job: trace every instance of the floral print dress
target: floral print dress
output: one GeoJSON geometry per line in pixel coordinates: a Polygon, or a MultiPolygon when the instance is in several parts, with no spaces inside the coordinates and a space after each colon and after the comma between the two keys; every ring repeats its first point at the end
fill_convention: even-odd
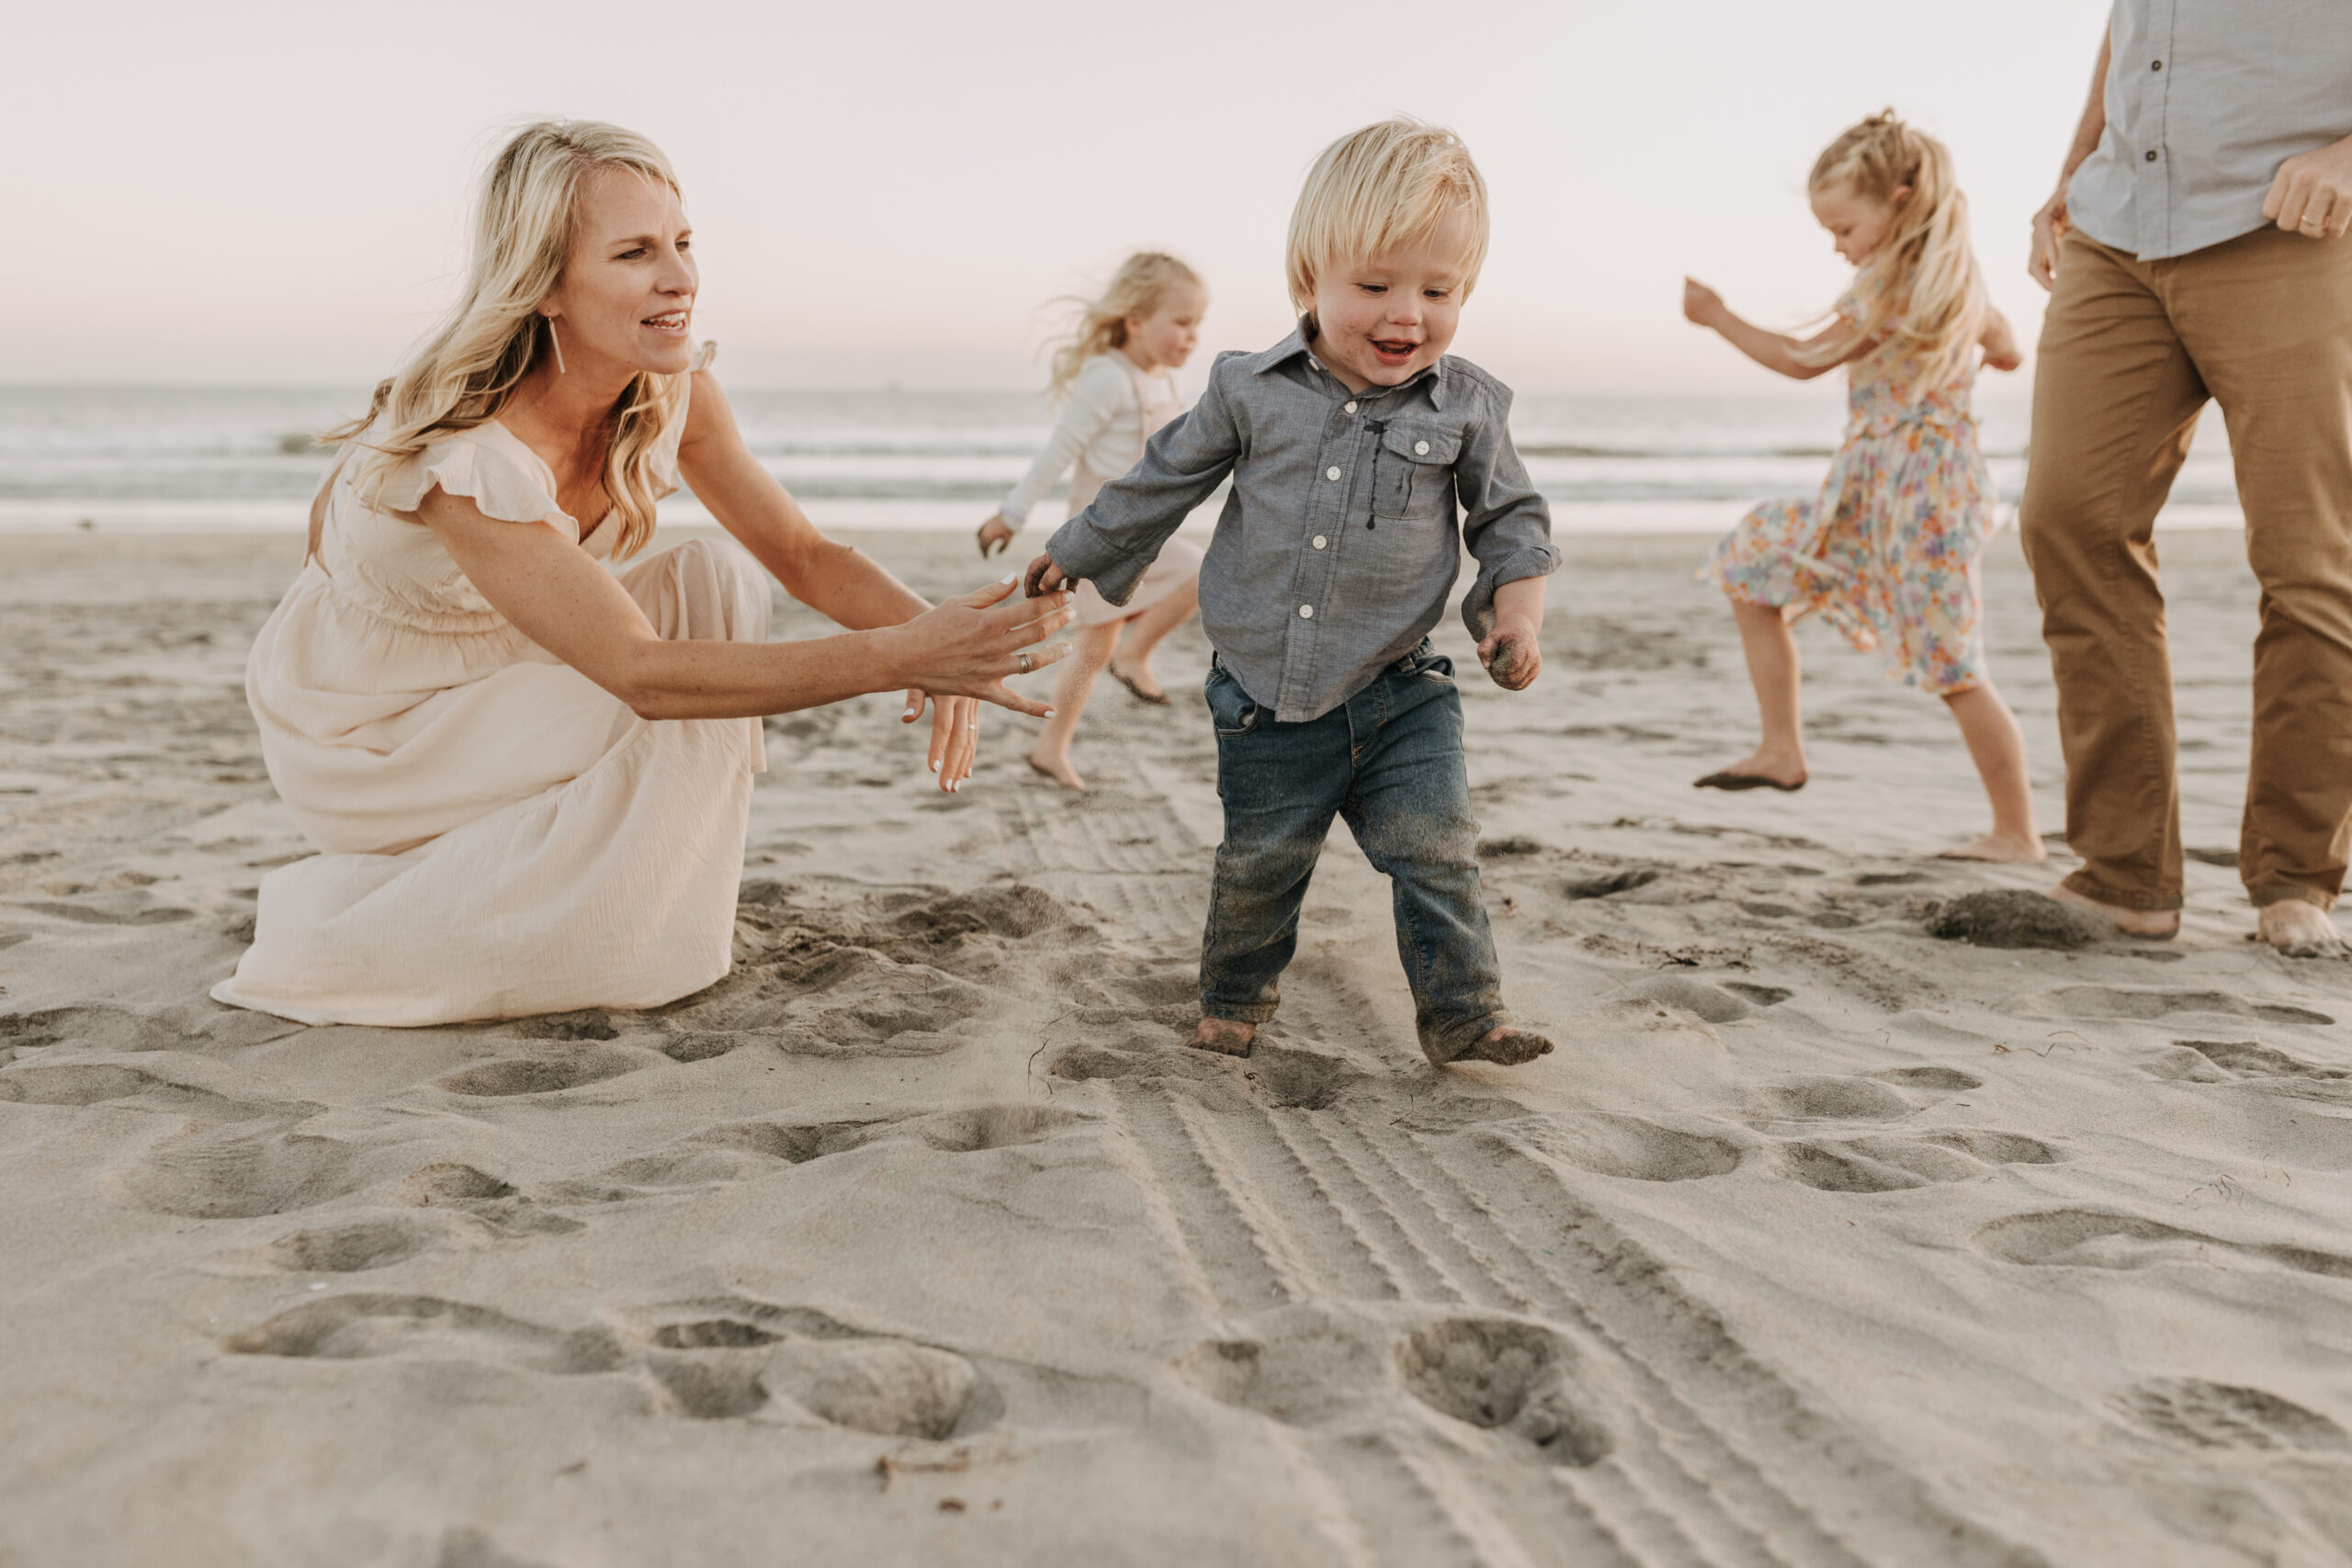
{"type": "MultiPolygon", "coordinates": [[[[1699,575],[1742,602],[1781,608],[1790,621],[1818,612],[1860,650],[1881,652],[1891,677],[1943,696],[1972,689],[1986,681],[1978,566],[1983,547],[1995,530],[1992,490],[1971,406],[1973,358],[1939,377],[1918,347],[1892,333],[1848,366],[1849,417],[1843,442],[1817,499],[1772,501],[1750,513],[1721,540],[1699,575]]],[[[1869,283],[1860,280],[1837,306],[1838,316],[1856,325],[1867,319],[1869,283]]]]}

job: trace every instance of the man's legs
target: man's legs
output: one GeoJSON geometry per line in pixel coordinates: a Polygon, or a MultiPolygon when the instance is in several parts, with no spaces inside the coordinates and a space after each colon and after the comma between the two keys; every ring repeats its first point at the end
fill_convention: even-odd
{"type": "Polygon", "coordinates": [[[2152,525],[2183,459],[2207,389],[2174,330],[2150,269],[2075,234],[2067,238],[2041,336],[2033,398],[2031,459],[2020,516],[2020,537],[2032,570],[2055,679],[2064,763],[2068,844],[2084,861],[2064,889],[2130,913],[2155,931],[2172,923],[2146,913],[2178,909],[2183,886],[2170,671],[2152,525]]]}
{"type": "Polygon", "coordinates": [[[2352,248],[2267,229],[2185,258],[2172,288],[2176,320],[2225,415],[2245,515],[2248,558],[2261,585],[2260,626],[2255,650],[2252,750],[2238,866],[2257,908],[2296,899],[2324,911],[2332,906],[2343,885],[2352,818],[2352,248]]]}

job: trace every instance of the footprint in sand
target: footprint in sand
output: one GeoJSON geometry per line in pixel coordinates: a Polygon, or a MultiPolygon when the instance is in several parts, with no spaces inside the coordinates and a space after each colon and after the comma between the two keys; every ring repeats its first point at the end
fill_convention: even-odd
{"type": "Polygon", "coordinates": [[[549,1094],[597,1083],[660,1064],[662,1058],[652,1053],[622,1046],[594,1046],[556,1056],[504,1059],[458,1071],[435,1081],[435,1087],[452,1094],[476,1098],[493,1098],[549,1094]]]}
{"type": "Polygon", "coordinates": [[[2109,1397],[2109,1405],[2132,1424],[2158,1436],[2199,1448],[2316,1452],[2352,1451],[2352,1435],[2330,1417],[2264,1390],[2188,1378],[2159,1378],[2140,1382],[2109,1397]]]}
{"type": "Polygon", "coordinates": [[[2084,1210],[2064,1209],[2009,1216],[1984,1226],[1973,1235],[1973,1244],[1995,1258],[2019,1265],[2132,1269],[2177,1262],[2225,1268],[2243,1260],[2259,1261],[2321,1277],[2352,1279],[2352,1258],[2293,1245],[2236,1242],[2137,1216],[2084,1210]]]}
{"type": "Polygon", "coordinates": [[[304,1114],[318,1107],[247,1101],[175,1081],[141,1068],[115,1064],[78,1063],[17,1066],[0,1074],[0,1101],[62,1106],[124,1105],[141,1110],[153,1110],[218,1123],[251,1121],[274,1115],[304,1114]]]}
{"type": "Polygon", "coordinates": [[[388,1216],[356,1220],[295,1231],[240,1256],[263,1269],[288,1273],[356,1273],[389,1267],[427,1251],[447,1238],[444,1227],[419,1217],[388,1216]]]}
{"type": "Polygon", "coordinates": [[[1653,1182],[1695,1180],[1730,1173],[1742,1162],[1741,1145],[1724,1137],[1674,1130],[1637,1117],[1598,1111],[1558,1114],[1532,1124],[1520,1135],[1530,1147],[1555,1156],[1593,1174],[1653,1182]]]}
{"type": "Polygon", "coordinates": [[[2177,1040],[2170,1051],[2143,1069],[2166,1080],[2202,1083],[2241,1082],[2282,1096],[2352,1105],[2352,1069],[2324,1066],[2256,1042],[2177,1040]]]}
{"type": "Polygon", "coordinates": [[[569,1234],[585,1228],[581,1222],[546,1211],[502,1179],[461,1163],[437,1163],[419,1168],[408,1177],[400,1190],[399,1201],[414,1206],[460,1212],[506,1235],[569,1234]]]}
{"type": "Polygon", "coordinates": [[[119,1174],[114,1180],[120,1195],[134,1205],[156,1213],[204,1219],[263,1217],[315,1206],[359,1190],[373,1179],[357,1145],[277,1126],[257,1129],[246,1123],[195,1133],[163,1145],[119,1174]]]}
{"type": "Polygon", "coordinates": [[[2182,1013],[2255,1018],[2278,1024],[2327,1026],[2336,1021],[2329,1015],[2297,1006],[2254,1002],[2228,993],[2208,990],[2177,990],[2084,985],[2061,987],[2030,998],[2019,1010],[2042,1016],[2093,1020],[2156,1021],[2182,1013]]]}
{"type": "Polygon", "coordinates": [[[1774,1151],[1775,1167],[1782,1175],[1817,1190],[1859,1193],[1888,1192],[1975,1179],[1999,1164],[2056,1164],[2066,1157],[2050,1145],[2020,1134],[1973,1129],[1954,1129],[1917,1137],[1871,1136],[1841,1141],[1804,1141],[1782,1144],[1774,1151]]]}
{"type": "Polygon", "coordinates": [[[427,1295],[350,1294],[306,1303],[221,1341],[227,1353],[308,1359],[351,1359],[397,1356],[485,1362],[562,1376],[611,1371],[623,1363],[623,1348],[614,1333],[603,1327],[560,1331],[484,1307],[427,1295]]]}

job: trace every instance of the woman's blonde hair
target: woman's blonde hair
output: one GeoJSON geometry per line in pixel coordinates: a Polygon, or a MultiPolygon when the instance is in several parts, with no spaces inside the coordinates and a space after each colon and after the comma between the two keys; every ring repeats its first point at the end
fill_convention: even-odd
{"type": "Polygon", "coordinates": [[[1311,310],[1317,276],[1333,266],[1387,254],[1426,240],[1456,210],[1467,215],[1473,231],[1464,263],[1462,294],[1466,299],[1479,275],[1488,245],[1488,209],[1486,185],[1463,139],[1451,130],[1399,116],[1364,127],[1325,148],[1308,173],[1291,217],[1286,251],[1286,278],[1294,308],[1304,314],[1311,310]]]}
{"type": "Polygon", "coordinates": [[[1073,298],[1064,302],[1076,307],[1077,320],[1070,333],[1053,352],[1048,394],[1057,400],[1066,397],[1085,365],[1099,355],[1125,346],[1127,339],[1126,321],[1154,315],[1169,293],[1180,288],[1205,288],[1197,274],[1182,260],[1161,252],[1137,252],[1125,258],[1101,296],[1091,300],[1073,298]]]}
{"type": "MultiPolygon", "coordinates": [[[[561,279],[578,233],[581,189],[591,173],[619,168],[683,196],[667,157],[649,140],[626,129],[591,120],[545,120],[524,126],[498,152],[483,177],[475,201],[468,280],[457,305],[396,374],[378,386],[367,415],[326,434],[331,442],[353,441],[374,427],[359,482],[379,487],[395,465],[421,452],[436,437],[474,428],[494,419],[526,375],[549,349],[555,327],[538,310],[561,279]]],[[[658,483],[652,454],[685,396],[686,376],[639,373],[622,393],[611,412],[603,478],[619,523],[612,554],[618,559],[641,548],[653,532],[658,483]]]]}
{"type": "MultiPolygon", "coordinates": [[[[1889,108],[1846,130],[1821,152],[1808,178],[1808,189],[1816,193],[1846,183],[1865,198],[1894,202],[1905,186],[1889,234],[1859,271],[1858,292],[1866,304],[1858,334],[1866,340],[1896,335],[1926,355],[1932,374],[1940,378],[1957,374],[1984,333],[1990,308],[1983,277],[1970,242],[1967,202],[1955,179],[1951,153],[1939,140],[1905,124],[1889,108]]],[[[1825,358],[1837,358],[1851,342],[1827,349],[1825,358]]]]}

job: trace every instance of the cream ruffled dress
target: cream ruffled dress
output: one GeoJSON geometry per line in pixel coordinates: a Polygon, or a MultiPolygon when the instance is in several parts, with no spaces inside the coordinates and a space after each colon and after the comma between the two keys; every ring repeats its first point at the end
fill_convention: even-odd
{"type": "MultiPolygon", "coordinates": [[[[558,506],[551,469],[494,421],[432,444],[363,499],[352,461],[328,481],[319,547],[260,633],[248,662],[247,688],[271,779],[319,854],[271,872],[261,881],[255,941],[214,998],[313,1024],[424,1025],[596,1007],[656,1007],[707,987],[728,973],[752,775],[765,765],[757,719],[648,720],[529,640],[483,599],[414,511],[436,487],[515,526],[550,526],[603,562],[619,525],[611,518],[587,534],[558,506]]],[[[765,574],[736,547],[695,541],[640,558],[615,573],[664,638],[766,641],[770,596],[765,574]]],[[[656,458],[664,493],[674,486],[683,404],[656,458]]]]}

